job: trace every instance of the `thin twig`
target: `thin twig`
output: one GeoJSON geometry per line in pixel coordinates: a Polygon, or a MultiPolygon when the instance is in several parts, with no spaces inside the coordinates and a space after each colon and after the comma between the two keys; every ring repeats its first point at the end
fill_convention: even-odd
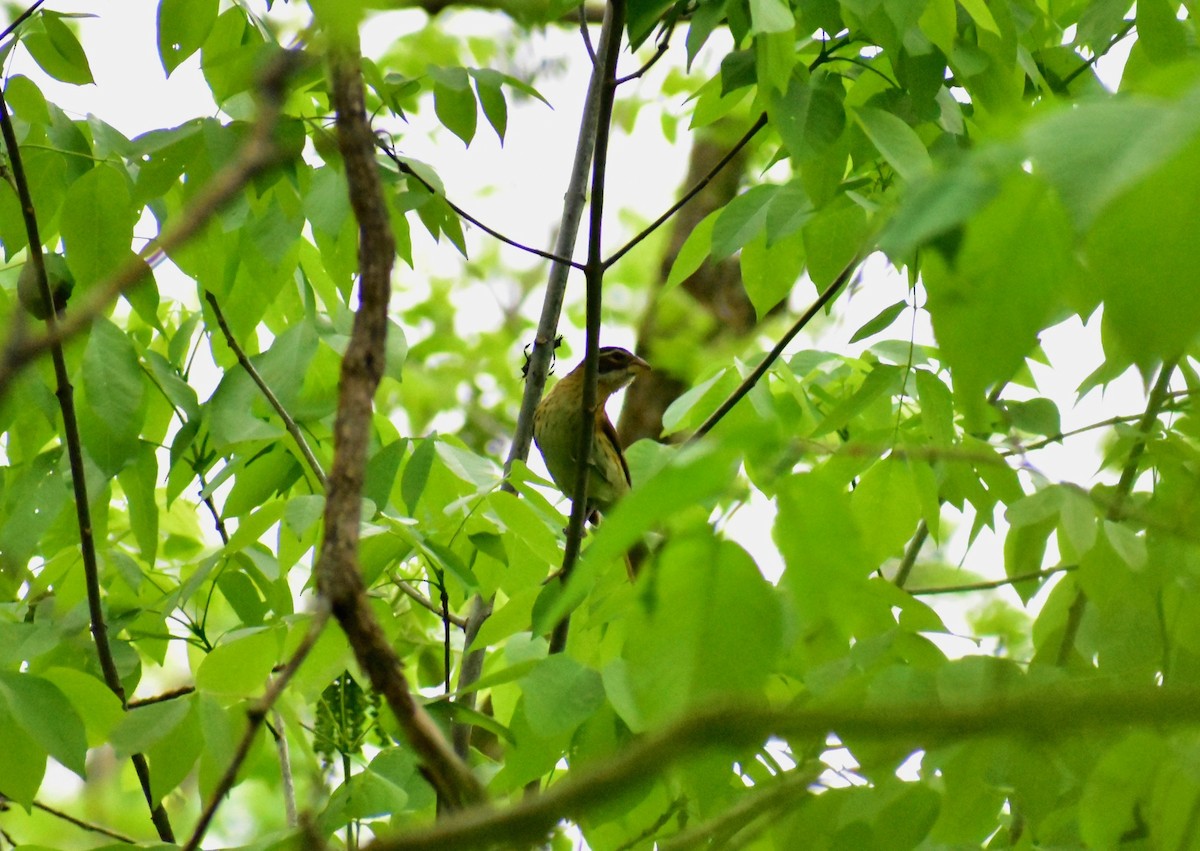
{"type": "Polygon", "coordinates": [[[423,607],[461,629],[465,629],[467,625],[467,619],[444,610],[406,581],[396,578],[394,581],[399,590],[423,607]]]}
{"type": "Polygon", "coordinates": [[[713,167],[710,171],[685,193],[660,216],[611,255],[602,263],[606,267],[611,266],[665,223],[698,194],[727,166],[767,123],[767,116],[764,112],[738,141],[713,167]]]}
{"type": "Polygon", "coordinates": [[[323,490],[327,487],[327,476],[296,422],[254,366],[234,336],[217,299],[213,293],[206,291],[205,296],[213,312],[227,344],[235,355],[239,363],[283,422],[286,429],[298,446],[301,453],[323,490]]]}
{"type": "Polygon", "coordinates": [[[1128,19],[1124,24],[1114,35],[1105,49],[1095,54],[1091,59],[1087,60],[1061,80],[1061,85],[1065,88],[1079,76],[1094,65],[1109,52],[1132,31],[1136,22],[1128,19]]]}
{"type": "MultiPolygon", "coordinates": [[[[1125,502],[1131,494],[1138,475],[1140,461],[1149,439],[1152,427],[1165,405],[1169,395],[1169,385],[1179,359],[1170,359],[1162,364],[1158,377],[1149,394],[1146,408],[1137,425],[1137,437],[1130,451],[1106,512],[1107,519],[1114,522],[1123,516],[1125,502]]],[[[1082,587],[1077,587],[1067,617],[1056,660],[1059,666],[1065,666],[1072,653],[1086,606],[1087,597],[1082,587]]]]}
{"type": "Polygon", "coordinates": [[[319,601],[317,609],[306,633],[283,669],[269,681],[263,696],[247,712],[247,726],[229,764],[210,795],[191,835],[183,847],[183,851],[195,851],[199,846],[217,810],[236,781],[237,775],[249,753],[254,740],[276,702],[319,638],[330,617],[331,612],[327,603],[319,601]]]}
{"type": "Polygon", "coordinates": [[[144,698],[128,700],[127,708],[132,709],[151,705],[181,698],[192,694],[196,691],[194,686],[185,686],[148,697],[144,698]]]}
{"type": "Polygon", "coordinates": [[[812,796],[810,787],[817,778],[798,767],[771,784],[757,784],[746,792],[743,798],[715,817],[659,844],[660,851],[684,851],[691,848],[716,847],[727,847],[727,840],[764,814],[776,811],[785,806],[792,806],[797,797],[803,798],[812,796]]]}
{"type": "MultiPolygon", "coordinates": [[[[56,390],[63,421],[63,439],[66,445],[74,494],[91,630],[104,680],[124,709],[127,699],[112,651],[104,612],[81,441],[73,398],[73,391],[61,342],[50,346],[57,386],[56,390]]],[[[0,128],[7,150],[13,178],[20,201],[29,248],[29,255],[37,274],[39,289],[46,315],[47,336],[52,336],[59,329],[49,282],[47,278],[36,214],[4,93],[0,86],[0,128]]],[[[154,798],[148,764],[143,754],[135,753],[131,758],[157,832],[163,842],[174,842],[174,834],[167,814],[161,803],[154,798]]],[[[19,309],[14,319],[22,324],[23,318],[19,309]]]]}
{"type": "Polygon", "coordinates": [[[578,7],[578,14],[580,33],[587,53],[593,67],[593,69],[597,60],[596,55],[596,51],[592,43],[590,35],[586,3],[581,2],[578,7]]]}
{"type": "MultiPolygon", "coordinates": [[[[216,173],[206,186],[196,195],[188,209],[142,251],[147,256],[159,251],[168,253],[190,241],[224,205],[234,198],[257,175],[280,160],[281,152],[272,135],[276,124],[287,80],[304,59],[290,52],[285,52],[271,64],[258,89],[260,96],[259,117],[250,136],[233,161],[216,173]]],[[[7,341],[0,355],[0,399],[4,396],[14,377],[33,360],[91,325],[92,320],[103,312],[119,294],[146,280],[148,266],[142,256],[136,256],[123,263],[106,278],[90,289],[86,298],[65,313],[53,329],[33,338],[26,338],[20,333],[19,314],[10,325],[7,341]]]]}
{"type": "Polygon", "coordinates": [[[860,262],[856,257],[818,297],[747,377],[716,410],[705,421],[686,442],[693,442],[704,436],[744,397],[770,368],[791,341],[841,289],[851,277],[860,262]]]}
{"type": "Polygon", "coordinates": [[[556,263],[562,263],[582,270],[582,265],[566,257],[518,242],[485,224],[451,201],[413,169],[397,154],[383,138],[376,136],[375,143],[396,165],[400,172],[412,178],[433,195],[440,195],[454,213],[499,241],[525,252],[556,263]]]}
{"type": "Polygon", "coordinates": [[[388,324],[387,312],[395,250],[389,215],[376,164],[374,135],[367,121],[359,54],[339,46],[331,59],[331,99],[335,108],[339,147],[345,167],[351,206],[359,226],[359,307],[355,314],[352,334],[342,359],[338,408],[334,427],[335,447],[324,512],[324,540],[315,568],[319,597],[328,601],[363,671],[387,702],[443,805],[454,808],[483,800],[482,786],[445,740],[436,724],[414,697],[403,676],[402,663],[371,610],[358,561],[362,490],[375,391],[382,377],[388,324]]]}
{"type": "Polygon", "coordinates": [[[43,4],[44,0],[37,0],[28,7],[2,31],[0,31],[0,41],[8,37],[43,4]]]}
{"type": "Polygon", "coordinates": [[[616,79],[614,85],[619,86],[644,76],[665,54],[669,48],[671,37],[674,31],[676,19],[673,18],[667,29],[658,40],[654,54],[637,70],[629,74],[616,79]]]}
{"type": "Polygon", "coordinates": [[[757,747],[770,736],[821,742],[831,732],[841,736],[926,747],[981,736],[1005,736],[1053,740],[1089,729],[1200,725],[1200,688],[1141,688],[1134,690],[1104,690],[1057,686],[999,693],[980,698],[977,702],[948,706],[936,701],[919,705],[863,707],[860,703],[819,707],[770,709],[736,704],[709,705],[663,730],[630,742],[613,757],[570,774],[541,794],[530,796],[507,808],[478,807],[451,816],[435,826],[377,840],[373,851],[416,851],[420,849],[463,849],[537,843],[563,819],[577,819],[628,792],[629,784],[661,776],[668,767],[695,754],[719,748],[723,753],[746,747],[757,747]]]}
{"type": "Polygon", "coordinates": [[[918,523],[913,536],[907,546],[893,581],[897,587],[903,588],[915,564],[920,550],[929,534],[929,529],[924,517],[918,523]]]}
{"type": "Polygon", "coordinates": [[[1002,579],[948,586],[936,586],[927,588],[913,589],[907,592],[913,596],[927,596],[992,590],[1025,581],[1046,578],[1056,575],[1077,570],[1077,565],[1066,565],[1058,567],[1039,570],[1002,579]]]}
{"type": "Polygon", "coordinates": [[[285,811],[288,827],[296,828],[298,821],[295,792],[295,783],[292,768],[288,743],[282,716],[278,709],[273,707],[271,713],[276,728],[278,732],[276,739],[276,747],[280,765],[281,783],[285,806],[285,811]]]}
{"type": "Polygon", "coordinates": [[[87,831],[97,833],[127,844],[138,844],[138,840],[106,827],[85,821],[35,800],[32,803],[33,807],[87,831]]]}
{"type": "MultiPolygon", "coordinates": [[[[575,459],[590,459],[594,434],[597,395],[603,279],[606,268],[603,257],[602,235],[608,147],[616,87],[615,73],[621,45],[625,13],[625,0],[609,0],[612,32],[595,70],[600,78],[595,150],[593,154],[589,217],[588,255],[585,268],[586,290],[586,338],[579,435],[575,455],[575,459]]],[[[563,587],[569,581],[580,551],[587,512],[587,492],[590,464],[578,463],[572,491],[572,508],[566,536],[564,556],[558,580],[563,587]]],[[[569,628],[569,616],[564,616],[554,628],[549,645],[550,654],[561,652],[565,647],[569,628]]]]}

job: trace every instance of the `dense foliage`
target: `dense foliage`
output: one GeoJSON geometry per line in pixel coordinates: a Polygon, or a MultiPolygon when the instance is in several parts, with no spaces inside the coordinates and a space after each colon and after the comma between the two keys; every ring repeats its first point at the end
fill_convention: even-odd
{"type": "MultiPolygon", "coordinates": [[[[700,140],[738,151],[730,193],[690,220],[685,210],[624,251],[672,199],[605,211],[604,255],[576,253],[603,291],[605,338],[628,340],[678,388],[662,402],[664,439],[629,447],[635,489],[587,539],[568,579],[560,582],[567,503],[520,457],[503,473],[550,264],[466,221],[476,199],[446,193],[435,152],[545,116],[544,84],[581,81],[554,109],[576,121],[588,76],[528,61],[528,49],[577,26],[571,3],[486,2],[486,12],[440,3],[385,14],[364,0],[269,3],[159,0],[157,50],[166,75],[198,61],[217,111],[129,138],[97,117],[69,114],[44,96],[45,80],[90,85],[88,19],[39,8],[6,37],[4,57],[32,57],[39,74],[5,74],[3,108],[11,124],[0,196],[0,739],[0,843],[70,847],[191,838],[216,845],[379,842],[383,847],[513,847],[686,848],[1192,847],[1200,842],[1200,682],[1200,435],[1190,407],[1200,329],[1200,63],[1191,0],[612,0],[622,46],[614,104],[593,106],[604,138],[656,126],[679,160],[700,140]],[[360,257],[373,244],[334,78],[359,67],[382,196],[398,261],[361,484],[336,472],[346,434],[334,416],[352,386],[360,257]],[[750,327],[736,335],[688,282],[724,263],[753,312],[750,327]],[[829,300],[805,334],[867,300],[873,320],[763,358],[820,292],[829,300]],[[366,657],[372,613],[422,707],[405,714],[366,657]],[[323,551],[334,490],[361,509],[361,536],[345,559],[323,551]],[[1102,457],[1069,480],[1041,473],[1041,454],[1101,434],[1102,457]],[[362,575],[369,605],[353,612],[316,576],[319,559],[362,575]],[[1119,386],[1145,390],[1099,422],[1069,421],[1075,401],[1119,386]],[[487,800],[436,755],[441,736],[455,743],[487,800]],[[622,555],[639,538],[654,551],[636,584],[627,580],[622,555]],[[57,320],[29,252],[32,225],[46,253],[57,320]],[[715,424],[705,422],[761,362],[768,368],[715,424]],[[733,535],[740,513],[759,512],[761,535],[733,535]],[[57,351],[38,315],[74,332],[57,351]],[[1066,328],[1072,341],[1054,360],[1040,346],[1066,328]],[[1082,362],[1083,384],[1063,390],[1057,373],[1082,362]],[[551,653],[550,634],[569,615],[566,648],[551,653]],[[356,62],[359,32],[386,46],[356,62]],[[405,157],[406,137],[434,153],[421,162],[405,157]]],[[[569,66],[608,73],[597,8],[583,8],[591,37],[571,42],[569,66]]],[[[573,270],[562,326],[571,363],[583,356],[583,275],[573,270]]],[[[627,147],[609,172],[640,167],[627,147]]],[[[486,223],[512,239],[514,218],[486,223]]],[[[536,211],[549,233],[561,211],[536,211]]]]}

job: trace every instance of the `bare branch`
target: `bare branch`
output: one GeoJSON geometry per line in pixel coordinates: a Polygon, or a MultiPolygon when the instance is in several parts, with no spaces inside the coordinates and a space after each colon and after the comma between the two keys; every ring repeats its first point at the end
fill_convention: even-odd
{"type": "Polygon", "coordinates": [[[374,151],[376,142],[365,114],[359,56],[343,48],[334,52],[331,71],[331,94],[337,117],[338,140],[346,170],[351,203],[359,228],[359,303],[352,334],[342,361],[338,410],[334,427],[335,449],[328,485],[324,519],[325,537],[315,569],[319,594],[330,604],[364,672],[389,705],[442,800],[452,808],[483,799],[482,787],[445,741],[438,728],[412,694],[403,676],[401,663],[370,609],[358,563],[361,497],[374,396],[384,369],[390,277],[395,250],[387,207],[383,197],[374,151]]]}
{"type": "Polygon", "coordinates": [[[698,194],[728,165],[767,123],[767,117],[764,112],[751,127],[715,165],[710,171],[666,211],[603,262],[606,267],[613,265],[632,249],[665,223],[698,194]]]}

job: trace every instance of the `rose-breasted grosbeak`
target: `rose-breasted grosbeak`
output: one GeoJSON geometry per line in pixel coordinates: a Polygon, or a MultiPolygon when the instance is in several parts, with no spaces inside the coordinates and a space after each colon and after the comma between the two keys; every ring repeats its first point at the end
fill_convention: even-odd
{"type": "MultiPolygon", "coordinates": [[[[605,411],[608,398],[632,382],[637,375],[650,369],[648,363],[621,347],[602,347],[599,353],[596,408],[594,414],[594,432],[589,468],[587,517],[593,522],[629,490],[631,482],[628,466],[618,442],[617,434],[605,411]]],[[[582,409],[584,366],[581,362],[545,395],[534,413],[534,437],[555,485],[569,497],[575,486],[577,466],[576,459],[582,409]]]]}

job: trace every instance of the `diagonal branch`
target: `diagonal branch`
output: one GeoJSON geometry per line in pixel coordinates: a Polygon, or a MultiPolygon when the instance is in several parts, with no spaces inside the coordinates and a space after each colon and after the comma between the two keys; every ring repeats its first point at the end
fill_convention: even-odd
{"type": "Polygon", "coordinates": [[[482,787],[446,742],[439,729],[412,694],[404,678],[401,663],[370,608],[358,563],[361,498],[374,398],[384,368],[390,276],[395,254],[391,225],[374,154],[375,140],[365,113],[359,54],[343,48],[334,51],[331,70],[331,96],[336,112],[338,140],[346,170],[351,203],[359,228],[359,304],[351,337],[342,361],[338,409],[334,429],[335,447],[324,516],[325,539],[315,568],[319,596],[328,601],[364,672],[388,704],[442,801],[451,808],[483,800],[482,787]]]}
{"type": "Polygon", "coordinates": [[[764,112],[739,140],[713,167],[706,175],[693,186],[678,200],[653,222],[632,238],[624,245],[603,261],[605,267],[613,265],[665,223],[698,194],[734,159],[739,155],[742,150],[767,123],[767,116],[764,112]]]}
{"type": "Polygon", "coordinates": [[[698,440],[709,432],[754,386],[780,356],[789,343],[844,286],[850,278],[860,262],[856,257],[818,297],[755,368],[718,408],[713,414],[708,417],[688,440],[690,442],[698,440]]]}
{"type": "Polygon", "coordinates": [[[243,350],[233,334],[217,299],[213,293],[205,292],[206,299],[213,311],[226,342],[235,355],[240,364],[281,419],[286,429],[296,443],[302,455],[323,489],[327,488],[327,476],[296,422],[267,384],[243,350]]]}
{"type": "Polygon", "coordinates": [[[441,197],[455,214],[499,241],[512,247],[558,264],[562,264],[581,269],[582,265],[572,260],[567,256],[545,251],[516,241],[484,223],[453,202],[412,168],[386,143],[376,136],[376,144],[393,162],[401,173],[411,177],[432,194],[441,197]]]}
{"type": "MultiPolygon", "coordinates": [[[[1108,520],[1117,520],[1123,516],[1125,503],[1132,492],[1139,470],[1140,461],[1151,435],[1151,430],[1169,398],[1169,386],[1177,365],[1178,359],[1164,360],[1156,381],[1149,394],[1146,408],[1138,422],[1136,439],[1130,450],[1106,513],[1108,520]]],[[[1082,588],[1077,585],[1072,603],[1068,610],[1067,619],[1057,653],[1057,664],[1064,667],[1072,654],[1088,598],[1082,588]]]]}

